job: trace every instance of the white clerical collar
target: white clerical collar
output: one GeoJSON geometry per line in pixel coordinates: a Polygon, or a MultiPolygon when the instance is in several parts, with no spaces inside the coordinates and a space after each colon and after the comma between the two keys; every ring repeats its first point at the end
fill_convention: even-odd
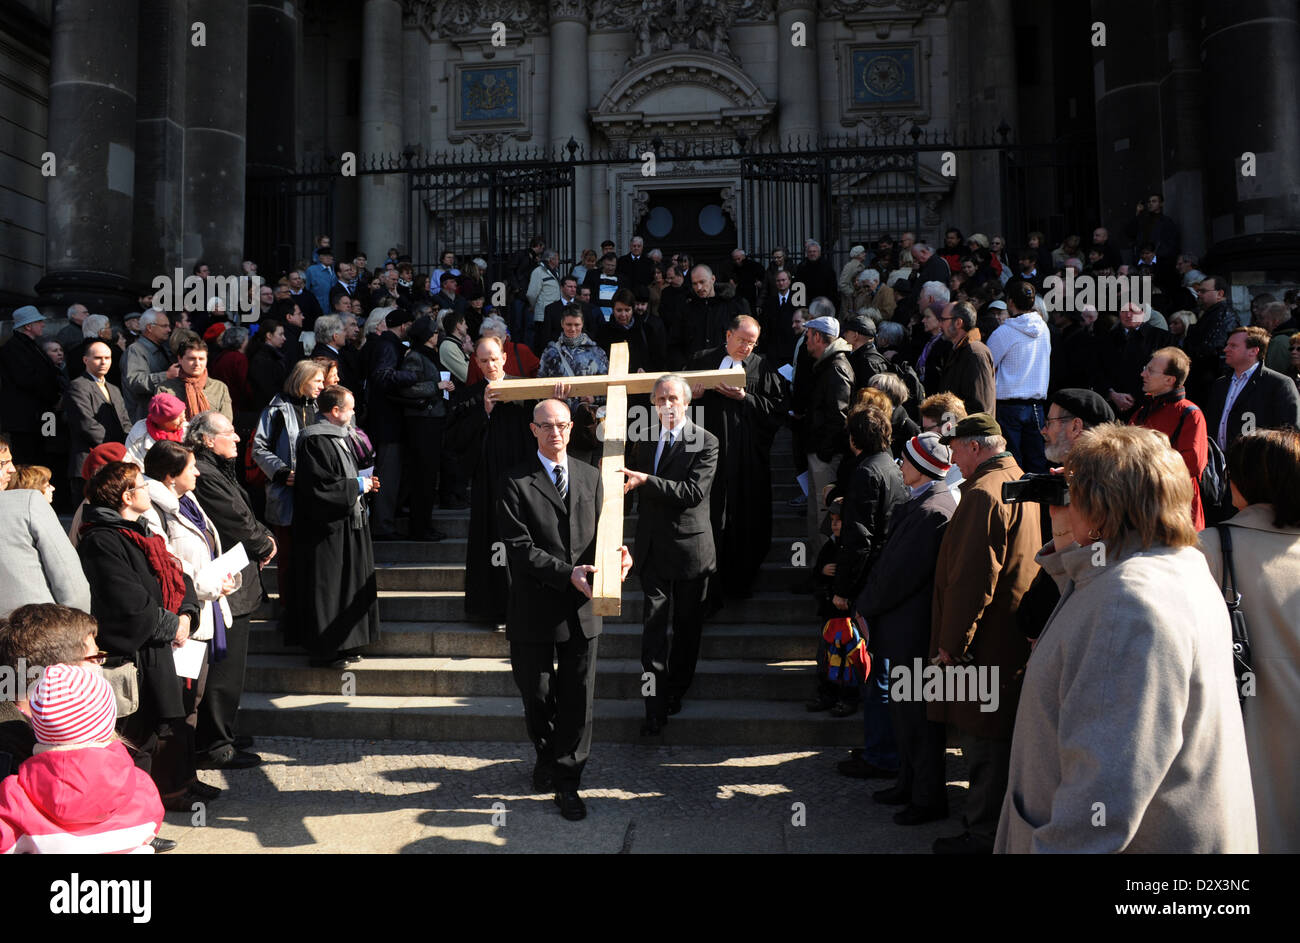
{"type": "Polygon", "coordinates": [[[723,370],[739,365],[743,367],[743,361],[734,360],[730,355],[724,355],[718,369],[723,370]]]}

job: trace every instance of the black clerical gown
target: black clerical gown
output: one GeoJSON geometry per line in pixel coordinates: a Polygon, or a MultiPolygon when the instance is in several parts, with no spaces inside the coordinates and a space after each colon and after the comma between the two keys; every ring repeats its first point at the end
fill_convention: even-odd
{"type": "Polygon", "coordinates": [[[493,547],[501,541],[497,523],[497,506],[501,500],[505,474],[537,451],[537,442],[530,427],[533,402],[498,402],[490,414],[484,412],[483,401],[487,380],[480,380],[462,392],[452,411],[449,435],[468,465],[472,465],[472,479],[465,584],[465,611],[470,618],[499,623],[505,623],[508,594],[507,568],[504,553],[495,551],[493,547]]]}
{"type": "Polygon", "coordinates": [[[365,500],[360,492],[355,454],[346,429],[325,421],[304,428],[298,437],[293,526],[294,547],[292,556],[297,600],[298,640],[319,658],[369,645],[379,639],[380,631],[373,549],[366,522],[365,500]]]}
{"type": "MultiPolygon", "coordinates": [[[[755,352],[744,361],[746,397],[736,401],[717,392],[707,391],[702,399],[705,428],[718,439],[720,448],[719,464],[711,496],[711,513],[721,587],[728,595],[749,595],[758,570],[770,549],[772,524],[771,453],[774,436],[787,410],[784,380],[755,352]]],[[[705,350],[688,365],[691,370],[718,370],[727,351],[723,347],[705,350]]]]}

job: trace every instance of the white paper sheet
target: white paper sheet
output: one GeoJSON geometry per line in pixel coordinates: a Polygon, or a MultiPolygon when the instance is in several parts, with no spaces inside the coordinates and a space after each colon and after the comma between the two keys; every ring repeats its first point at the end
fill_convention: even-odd
{"type": "Polygon", "coordinates": [[[236,543],[233,547],[208,563],[203,569],[217,575],[213,582],[221,582],[226,577],[240,572],[250,563],[242,543],[236,543]]]}
{"type": "Polygon", "coordinates": [[[202,669],[207,643],[190,638],[179,648],[172,648],[176,675],[183,678],[197,679],[202,669]]]}
{"type": "Polygon", "coordinates": [[[790,363],[779,368],[777,371],[787,382],[793,382],[794,368],[790,363]]]}

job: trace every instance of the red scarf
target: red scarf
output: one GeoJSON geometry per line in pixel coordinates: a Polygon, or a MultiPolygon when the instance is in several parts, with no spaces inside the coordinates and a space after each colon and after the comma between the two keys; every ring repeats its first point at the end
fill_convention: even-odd
{"type": "Polygon", "coordinates": [[[185,427],[184,423],[180,426],[174,429],[168,429],[155,425],[151,418],[146,417],[146,429],[150,437],[157,441],[165,441],[182,442],[185,434],[185,427]]]}
{"type": "Polygon", "coordinates": [[[185,590],[183,574],[179,561],[168,551],[164,539],[158,535],[144,535],[129,526],[118,529],[122,535],[136,544],[145,555],[147,562],[157,579],[162,593],[163,608],[177,614],[184,600],[185,590]]]}

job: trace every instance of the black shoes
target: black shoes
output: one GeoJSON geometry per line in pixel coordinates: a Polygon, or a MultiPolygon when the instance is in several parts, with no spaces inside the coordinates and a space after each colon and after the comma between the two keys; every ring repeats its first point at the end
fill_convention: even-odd
{"type": "Polygon", "coordinates": [[[254,738],[250,736],[236,736],[233,740],[233,745],[236,750],[251,750],[254,743],[254,738]]]}
{"type": "Polygon", "coordinates": [[[838,763],[837,768],[840,774],[852,778],[862,779],[885,778],[895,778],[899,775],[897,769],[889,770],[878,767],[864,760],[859,756],[854,756],[838,763]]]}
{"type": "Polygon", "coordinates": [[[858,702],[838,701],[829,709],[830,716],[838,718],[843,718],[851,716],[857,713],[858,709],[858,702]]]}
{"type": "Polygon", "coordinates": [[[671,716],[680,713],[682,709],[682,696],[678,695],[669,695],[667,705],[667,713],[671,716]]]}
{"type": "Polygon", "coordinates": [[[909,805],[897,813],[893,817],[894,822],[901,826],[913,826],[946,819],[949,814],[947,804],[935,806],[925,806],[909,805]]]}
{"type": "Polygon", "coordinates": [[[532,773],[532,783],[535,794],[543,794],[555,791],[554,768],[552,763],[539,758],[532,773]]]}
{"type": "Polygon", "coordinates": [[[202,800],[206,801],[210,801],[219,797],[223,791],[221,788],[207,784],[196,778],[187,791],[202,800]]]}
{"type": "Polygon", "coordinates": [[[834,698],[828,698],[819,696],[805,703],[805,707],[808,712],[820,712],[829,710],[838,703],[834,698]]]}
{"type": "Polygon", "coordinates": [[[646,717],[643,721],[640,730],[641,736],[655,736],[660,735],[667,722],[667,718],[646,717]]]}
{"type": "Polygon", "coordinates": [[[161,800],[165,811],[189,813],[194,812],[194,805],[208,802],[218,797],[222,790],[208,785],[196,780],[184,793],[161,800]]]}
{"type": "Polygon", "coordinates": [[[910,790],[901,789],[896,785],[872,793],[872,800],[880,804],[895,806],[910,804],[910,790]]]}
{"type": "Polygon", "coordinates": [[[322,658],[309,658],[309,666],[319,668],[328,668],[341,670],[361,662],[364,658],[358,653],[345,653],[341,652],[332,657],[322,658]]]}
{"type": "Polygon", "coordinates": [[[247,769],[259,765],[263,759],[257,754],[237,749],[232,745],[225,748],[215,753],[199,759],[196,764],[198,769],[221,770],[247,769]]]}
{"type": "Polygon", "coordinates": [[[561,815],[566,819],[572,821],[578,821],[586,818],[586,806],[576,790],[570,789],[564,789],[555,794],[554,801],[560,809],[561,815]]]}
{"type": "Polygon", "coordinates": [[[177,842],[159,837],[154,837],[149,843],[156,854],[160,854],[170,852],[176,848],[177,842]]]}
{"type": "Polygon", "coordinates": [[[936,839],[932,847],[935,854],[967,855],[973,855],[992,854],[991,844],[986,840],[982,840],[967,832],[960,835],[936,839]]]}

